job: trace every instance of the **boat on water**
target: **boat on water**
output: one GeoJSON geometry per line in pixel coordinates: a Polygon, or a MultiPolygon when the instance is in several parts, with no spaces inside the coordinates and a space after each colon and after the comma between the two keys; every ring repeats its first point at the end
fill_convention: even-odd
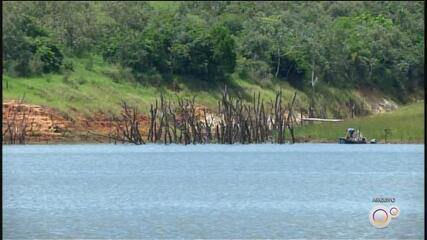
{"type": "MultiPolygon", "coordinates": [[[[354,128],[348,128],[346,132],[346,133],[345,137],[340,137],[339,139],[339,143],[342,144],[366,144],[367,142],[366,138],[365,138],[359,130],[354,128]]],[[[375,141],[377,140],[373,139],[368,143],[374,144],[377,142],[375,141]]]]}

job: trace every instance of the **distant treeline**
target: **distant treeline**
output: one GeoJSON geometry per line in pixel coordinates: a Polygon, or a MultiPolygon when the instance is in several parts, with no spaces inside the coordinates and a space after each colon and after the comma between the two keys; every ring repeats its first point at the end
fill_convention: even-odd
{"type": "Polygon", "coordinates": [[[228,1],[194,2],[54,2],[3,2],[3,68],[9,75],[28,76],[68,70],[73,71],[73,64],[66,58],[99,55],[106,61],[117,64],[129,70],[137,81],[148,83],[154,81],[169,84],[176,78],[204,81],[226,82],[232,73],[238,73],[241,78],[256,81],[275,79],[288,82],[297,88],[305,89],[317,78],[321,83],[340,88],[375,88],[404,100],[411,94],[424,87],[424,2],[335,2],[330,1],[316,2],[234,2],[228,1]]]}

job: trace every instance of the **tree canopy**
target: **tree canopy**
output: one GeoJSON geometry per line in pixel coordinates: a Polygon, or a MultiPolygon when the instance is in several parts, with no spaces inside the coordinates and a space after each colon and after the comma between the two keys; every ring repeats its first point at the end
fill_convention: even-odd
{"type": "Polygon", "coordinates": [[[194,2],[166,2],[159,8],[155,2],[108,2],[3,2],[3,66],[7,73],[27,76],[53,72],[61,72],[67,57],[83,57],[93,54],[102,56],[104,60],[129,68],[139,82],[150,81],[151,76],[158,74],[165,83],[177,76],[205,81],[222,82],[229,80],[231,74],[236,73],[249,80],[274,79],[287,82],[300,89],[308,88],[315,77],[320,83],[341,88],[376,88],[386,93],[398,96],[401,100],[424,86],[424,2],[338,2],[334,1],[314,2],[242,2],[220,1],[194,2]]]}

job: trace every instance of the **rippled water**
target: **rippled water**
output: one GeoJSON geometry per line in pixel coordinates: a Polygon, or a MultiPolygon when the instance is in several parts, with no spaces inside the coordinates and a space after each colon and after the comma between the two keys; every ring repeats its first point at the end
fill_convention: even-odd
{"type": "Polygon", "coordinates": [[[211,238],[320,238],[324,239],[345,238],[424,238],[424,145],[352,145],[320,144],[266,145],[211,145],[171,146],[155,145],[138,146],[122,145],[55,145],[3,146],[3,233],[5,238],[211,238]],[[401,211],[399,218],[392,220],[387,228],[377,229],[370,224],[368,217],[375,197],[394,197],[401,211]]]}

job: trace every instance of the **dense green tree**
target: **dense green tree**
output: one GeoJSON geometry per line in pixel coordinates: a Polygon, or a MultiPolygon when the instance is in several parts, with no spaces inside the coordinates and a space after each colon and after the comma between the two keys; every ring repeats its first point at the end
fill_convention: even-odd
{"type": "Polygon", "coordinates": [[[36,74],[54,72],[58,72],[62,64],[63,56],[60,50],[50,39],[48,31],[42,27],[35,17],[27,15],[24,8],[19,5],[6,5],[5,8],[10,11],[25,11],[21,14],[12,14],[3,19],[3,27],[4,32],[3,37],[3,60],[7,69],[9,69],[18,75],[25,76],[36,74]]]}
{"type": "Polygon", "coordinates": [[[424,2],[344,2],[336,1],[314,2],[257,2],[207,1],[166,3],[175,6],[156,8],[154,3],[137,1],[87,2],[56,2],[33,1],[29,2],[3,2],[3,61],[5,70],[26,76],[43,73],[60,71],[63,58],[72,57],[84,58],[90,55],[102,55],[105,61],[114,62],[130,69],[138,81],[147,82],[155,78],[157,82],[167,84],[176,77],[213,82],[226,81],[234,71],[242,77],[261,82],[274,80],[285,81],[305,91],[315,91],[316,83],[342,88],[376,88],[388,94],[400,96],[402,101],[412,94],[421,91],[424,86],[424,2]]]}
{"type": "Polygon", "coordinates": [[[215,78],[226,79],[229,74],[233,73],[236,63],[235,43],[228,29],[222,26],[216,26],[210,34],[210,41],[212,41],[213,55],[208,57],[212,58],[211,59],[209,67],[210,68],[209,72],[212,73],[215,78]]]}

